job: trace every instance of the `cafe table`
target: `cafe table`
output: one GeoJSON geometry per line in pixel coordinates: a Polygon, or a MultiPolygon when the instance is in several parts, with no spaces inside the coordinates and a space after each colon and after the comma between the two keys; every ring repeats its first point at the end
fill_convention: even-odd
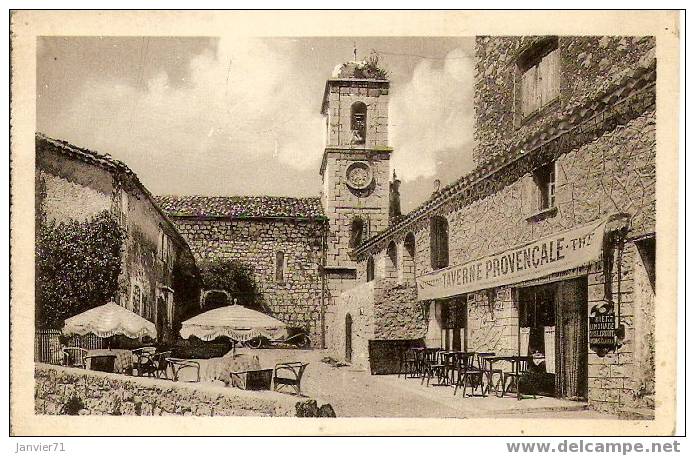
{"type": "Polygon", "coordinates": [[[132,376],[133,363],[131,350],[121,349],[94,349],[92,350],[88,350],[85,359],[86,361],[85,366],[89,371],[91,368],[91,362],[93,358],[102,357],[115,357],[113,373],[124,373],[132,376]]]}
{"type": "MultiPolygon", "coordinates": [[[[491,381],[492,376],[492,372],[494,368],[494,364],[501,361],[508,362],[513,366],[511,372],[518,374],[518,370],[519,362],[524,360],[528,360],[532,357],[528,356],[510,355],[506,355],[504,356],[496,356],[482,357],[483,361],[489,363],[489,381],[491,381]]],[[[516,395],[518,400],[522,399],[521,398],[520,389],[517,382],[517,390],[516,395]]],[[[504,394],[504,385],[502,385],[502,394],[504,394]]],[[[502,395],[498,396],[502,398],[502,395]]]]}

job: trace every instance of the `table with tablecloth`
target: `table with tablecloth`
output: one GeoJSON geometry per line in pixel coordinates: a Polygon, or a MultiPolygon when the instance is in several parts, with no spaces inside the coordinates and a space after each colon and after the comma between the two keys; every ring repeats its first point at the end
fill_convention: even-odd
{"type": "Polygon", "coordinates": [[[124,373],[132,376],[133,368],[133,355],[131,350],[123,349],[96,349],[87,351],[85,369],[91,369],[91,357],[108,356],[115,356],[114,368],[114,372],[119,373],[124,373]]]}

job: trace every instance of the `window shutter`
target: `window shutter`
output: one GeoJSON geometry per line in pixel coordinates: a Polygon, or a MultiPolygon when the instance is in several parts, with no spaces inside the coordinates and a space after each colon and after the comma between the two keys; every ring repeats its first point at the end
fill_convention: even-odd
{"type": "Polygon", "coordinates": [[[542,59],[538,67],[539,75],[538,74],[539,82],[538,86],[540,90],[540,103],[539,107],[542,107],[554,100],[559,94],[559,51],[556,49],[542,59]]]}
{"type": "Polygon", "coordinates": [[[521,111],[524,118],[531,114],[538,108],[537,103],[537,96],[536,89],[538,68],[535,65],[523,73],[521,80],[521,111]]]}

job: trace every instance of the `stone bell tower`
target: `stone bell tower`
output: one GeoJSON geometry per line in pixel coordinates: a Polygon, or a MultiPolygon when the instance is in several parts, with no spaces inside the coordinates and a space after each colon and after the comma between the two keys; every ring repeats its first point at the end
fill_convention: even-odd
{"type": "Polygon", "coordinates": [[[322,204],[329,221],[326,270],[328,278],[340,279],[341,283],[345,281],[354,281],[356,262],[348,256],[352,249],[371,236],[388,227],[389,219],[389,161],[393,150],[388,145],[388,114],[389,82],[383,72],[370,63],[355,61],[336,66],[332,76],[326,83],[321,112],[326,117],[327,139],[320,172],[323,184],[322,195],[322,204]]]}

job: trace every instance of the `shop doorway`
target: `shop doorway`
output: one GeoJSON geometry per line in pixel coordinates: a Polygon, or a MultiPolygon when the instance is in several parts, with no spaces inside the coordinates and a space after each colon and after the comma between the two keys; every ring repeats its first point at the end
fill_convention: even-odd
{"type": "Polygon", "coordinates": [[[352,316],[348,313],[345,318],[345,356],[346,362],[351,363],[352,361],[352,316]]]}
{"type": "Polygon", "coordinates": [[[534,355],[533,362],[529,363],[529,381],[533,383],[532,387],[540,394],[576,400],[583,400],[587,399],[588,349],[587,321],[588,317],[586,289],[587,281],[585,277],[543,285],[523,288],[519,289],[519,305],[520,315],[519,346],[521,355],[534,355]]]}

